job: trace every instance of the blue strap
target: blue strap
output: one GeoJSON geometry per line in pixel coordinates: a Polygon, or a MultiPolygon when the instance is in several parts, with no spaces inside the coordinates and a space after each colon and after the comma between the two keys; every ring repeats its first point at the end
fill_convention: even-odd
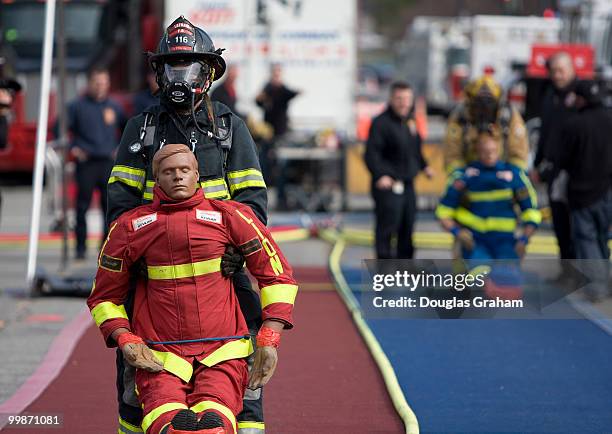
{"type": "Polygon", "coordinates": [[[203,338],[186,340],[166,341],[146,341],[147,344],[154,345],[165,345],[180,344],[184,344],[202,342],[207,342],[222,341],[232,339],[245,339],[250,338],[250,335],[240,335],[238,336],[227,336],[223,337],[203,338]]]}

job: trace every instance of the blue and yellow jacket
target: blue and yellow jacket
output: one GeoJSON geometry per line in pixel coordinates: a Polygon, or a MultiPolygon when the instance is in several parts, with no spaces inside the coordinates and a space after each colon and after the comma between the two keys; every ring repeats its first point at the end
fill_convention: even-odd
{"type": "Polygon", "coordinates": [[[522,169],[510,163],[500,161],[494,166],[488,167],[479,162],[471,163],[465,167],[456,171],[451,174],[446,192],[436,210],[436,215],[439,219],[452,218],[459,224],[471,230],[476,237],[486,236],[487,238],[513,236],[519,219],[522,224],[538,226],[541,221],[541,215],[537,207],[537,198],[536,193],[531,183],[522,169]],[[520,214],[516,211],[520,207],[520,214]]]}

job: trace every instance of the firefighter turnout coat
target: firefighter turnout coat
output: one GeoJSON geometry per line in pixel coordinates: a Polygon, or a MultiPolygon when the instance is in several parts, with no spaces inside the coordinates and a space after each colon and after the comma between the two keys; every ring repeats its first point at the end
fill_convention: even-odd
{"type": "MultiPolygon", "coordinates": [[[[256,146],[243,120],[233,113],[224,105],[213,101],[212,106],[219,133],[226,139],[222,142],[206,136],[197,131],[189,116],[179,116],[170,108],[162,104],[150,107],[141,114],[130,119],[125,129],[119,146],[115,164],[108,182],[108,221],[113,221],[123,213],[143,204],[150,203],[153,198],[154,179],[152,175],[152,161],[154,153],[165,143],[184,143],[193,147],[199,166],[200,184],[207,199],[231,199],[248,205],[262,222],[267,223],[267,193],[258,158],[256,146]]],[[[214,130],[203,108],[196,113],[198,123],[208,130],[214,130]]]]}
{"type": "Polygon", "coordinates": [[[283,322],[286,328],[292,328],[292,312],[297,286],[290,267],[266,228],[248,207],[233,201],[208,200],[204,196],[204,190],[200,188],[192,198],[182,201],[171,201],[159,187],[154,187],[154,202],[125,213],[111,226],[109,235],[100,254],[99,265],[92,292],[87,302],[95,322],[100,329],[108,347],[117,345],[110,337],[114,330],[123,327],[142,337],[164,364],[165,370],[188,382],[193,372],[194,360],[210,367],[225,360],[246,357],[253,351],[248,329],[234,293],[232,280],[222,277],[220,270],[221,256],[229,243],[239,247],[246,259],[247,267],[260,285],[264,320],[273,319],[283,322]],[[136,291],[133,318],[128,319],[123,303],[129,288],[129,270],[135,265],[146,266],[147,284],[138,286],[136,291]],[[240,336],[245,337],[203,342],[152,344],[150,342],[169,342],[223,337],[240,336]]]}

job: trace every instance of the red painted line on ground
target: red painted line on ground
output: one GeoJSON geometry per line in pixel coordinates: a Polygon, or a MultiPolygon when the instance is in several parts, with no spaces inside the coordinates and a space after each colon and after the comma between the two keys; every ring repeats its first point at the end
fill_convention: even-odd
{"type": "MultiPolygon", "coordinates": [[[[53,341],[48,351],[43,360],[36,370],[16,392],[8,399],[4,403],[0,404],[0,414],[18,415],[22,412],[43,393],[50,383],[58,376],[82,335],[92,323],[91,315],[88,309],[83,309],[70,323],[65,326],[53,341]]],[[[6,422],[0,421],[0,430],[6,422]]]]}
{"type": "Polygon", "coordinates": [[[57,322],[62,322],[66,318],[62,315],[52,314],[37,314],[35,315],[31,315],[27,317],[26,317],[25,321],[31,323],[57,322]]]}

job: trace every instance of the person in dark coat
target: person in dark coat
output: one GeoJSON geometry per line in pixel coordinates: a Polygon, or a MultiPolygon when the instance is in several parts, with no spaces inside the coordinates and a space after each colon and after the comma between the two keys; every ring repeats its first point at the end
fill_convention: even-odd
{"type": "Polygon", "coordinates": [[[603,107],[599,92],[599,86],[593,82],[579,82],[575,87],[577,114],[568,120],[562,134],[562,144],[559,159],[559,168],[568,172],[568,201],[570,212],[573,239],[577,259],[586,260],[582,265],[593,283],[585,287],[587,297],[593,301],[598,301],[609,292],[608,282],[610,250],[608,246],[609,230],[612,226],[612,139],[609,133],[609,127],[612,123],[612,115],[603,107]]]}
{"type": "Polygon", "coordinates": [[[413,91],[407,83],[397,82],[392,84],[389,105],[385,111],[373,120],[366,146],[365,161],[372,176],[372,194],[375,204],[376,225],[375,234],[376,254],[378,259],[411,259],[414,255],[412,235],[416,212],[416,198],[413,183],[414,178],[422,169],[428,177],[433,176],[433,171],[427,164],[421,153],[421,138],[417,132],[414,120],[409,117],[414,99],[413,91]],[[397,251],[392,250],[391,241],[393,237],[397,237],[397,251]]]}
{"type": "Polygon", "coordinates": [[[551,210],[554,231],[559,245],[561,259],[571,259],[576,257],[571,238],[571,229],[568,204],[564,196],[566,179],[565,174],[560,171],[559,164],[560,148],[562,136],[562,127],[567,120],[575,111],[573,90],[576,83],[575,73],[571,56],[563,51],[551,57],[548,64],[552,86],[545,95],[542,105],[542,120],[537,150],[532,173],[532,180],[536,182],[545,182],[548,186],[549,205],[551,210]]]}

